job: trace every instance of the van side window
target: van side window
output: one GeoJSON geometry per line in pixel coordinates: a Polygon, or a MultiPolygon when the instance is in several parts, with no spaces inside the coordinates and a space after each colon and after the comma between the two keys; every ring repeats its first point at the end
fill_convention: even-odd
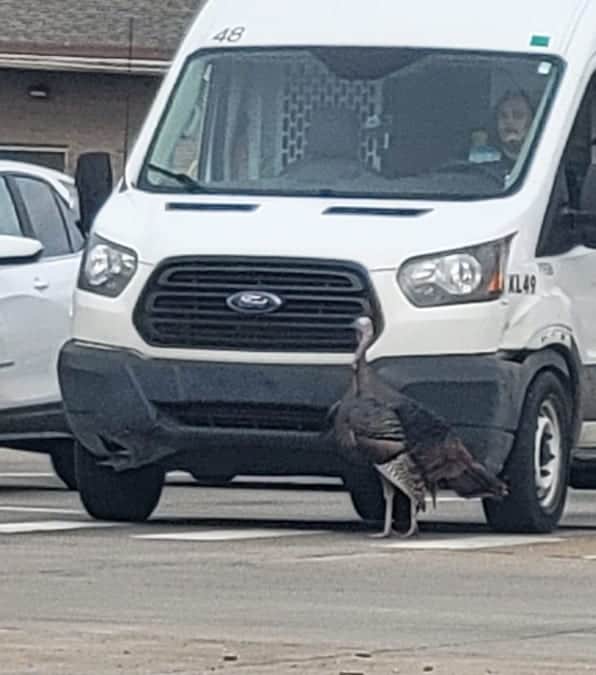
{"type": "Polygon", "coordinates": [[[578,112],[563,155],[551,197],[537,251],[537,256],[546,256],[562,254],[577,244],[572,230],[572,219],[562,217],[563,209],[596,211],[596,155],[594,151],[596,140],[596,76],[593,76],[578,112]]]}

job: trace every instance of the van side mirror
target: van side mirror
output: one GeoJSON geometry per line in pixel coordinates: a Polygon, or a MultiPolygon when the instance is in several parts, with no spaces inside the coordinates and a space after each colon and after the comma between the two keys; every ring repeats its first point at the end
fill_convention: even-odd
{"type": "Polygon", "coordinates": [[[109,153],[101,152],[82,153],[78,159],[75,174],[75,183],[79,197],[80,218],[79,227],[84,236],[88,235],[96,215],[111,193],[113,188],[113,178],[111,162],[109,153]]]}
{"type": "Polygon", "coordinates": [[[43,251],[43,246],[39,240],[18,236],[0,235],[0,265],[11,265],[21,263],[29,263],[34,262],[40,256],[43,251]]]}

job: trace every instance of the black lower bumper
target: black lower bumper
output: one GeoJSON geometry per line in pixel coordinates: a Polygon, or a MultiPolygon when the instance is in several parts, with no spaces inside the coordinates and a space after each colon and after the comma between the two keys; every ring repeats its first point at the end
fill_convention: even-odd
{"type": "MultiPolygon", "coordinates": [[[[344,394],[352,373],[347,366],[242,364],[145,359],[129,351],[100,348],[72,341],[62,349],[59,364],[59,375],[68,421],[76,437],[94,454],[121,470],[161,461],[167,468],[187,468],[206,473],[342,475],[346,469],[331,440],[323,435],[328,408],[344,394]]],[[[517,364],[493,356],[445,357],[417,357],[382,359],[371,364],[378,374],[447,419],[463,437],[473,453],[495,473],[500,471],[511,447],[523,396],[517,364]]]]}

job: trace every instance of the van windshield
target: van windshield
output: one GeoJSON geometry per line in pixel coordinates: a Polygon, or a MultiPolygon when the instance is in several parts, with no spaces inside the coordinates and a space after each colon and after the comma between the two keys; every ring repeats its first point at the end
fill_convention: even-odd
{"type": "Polygon", "coordinates": [[[187,60],[152,142],[138,183],[141,189],[164,192],[212,192],[323,196],[412,198],[417,199],[476,199],[502,196],[521,182],[552,99],[561,67],[557,60],[533,56],[412,49],[339,47],[335,48],[241,49],[198,52],[187,60]]]}

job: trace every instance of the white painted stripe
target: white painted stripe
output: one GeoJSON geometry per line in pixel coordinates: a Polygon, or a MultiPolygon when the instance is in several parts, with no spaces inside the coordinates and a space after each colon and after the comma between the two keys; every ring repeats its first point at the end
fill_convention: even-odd
{"type": "Polygon", "coordinates": [[[377,551],[359,552],[354,552],[342,554],[331,555],[323,555],[301,556],[297,558],[292,558],[291,563],[316,562],[328,562],[351,561],[355,560],[357,558],[379,558],[388,555],[388,552],[377,551]]]}
{"type": "Polygon", "coordinates": [[[297,476],[293,475],[281,476],[251,476],[239,475],[235,477],[235,482],[248,484],[255,483],[259,484],[264,483],[269,483],[272,485],[281,484],[283,485],[293,483],[298,485],[313,486],[321,485],[322,486],[342,486],[343,480],[339,478],[320,476],[297,476]]]}
{"type": "MultiPolygon", "coordinates": [[[[461,497],[451,497],[448,496],[444,497],[437,497],[437,503],[451,503],[455,502],[464,503],[472,503],[478,500],[472,499],[465,499],[461,497]]],[[[428,503],[432,504],[432,497],[427,497],[426,500],[428,503]]]]}
{"type": "Polygon", "coordinates": [[[55,473],[21,472],[13,472],[9,473],[0,473],[0,478],[7,478],[11,479],[14,478],[18,479],[27,478],[47,478],[56,477],[55,473]]]}
{"type": "Polygon", "coordinates": [[[117,523],[94,522],[76,521],[39,521],[36,522],[4,523],[0,524],[0,534],[10,535],[15,534],[22,534],[40,532],[45,532],[64,531],[81,529],[115,527],[117,523]]]}
{"type": "MultiPolygon", "coordinates": [[[[249,484],[261,484],[268,483],[272,485],[294,483],[298,485],[315,486],[319,485],[324,486],[340,486],[344,483],[340,478],[313,476],[296,476],[292,475],[284,476],[270,476],[264,475],[252,476],[242,475],[238,474],[232,481],[235,485],[244,483],[249,484]]],[[[176,470],[167,473],[168,480],[181,480],[188,481],[189,479],[194,480],[190,473],[176,470]]]]}
{"type": "Polygon", "coordinates": [[[380,545],[382,548],[389,549],[416,550],[472,550],[494,548],[500,548],[525,545],[558,543],[565,540],[561,538],[551,537],[507,535],[503,536],[495,535],[480,536],[474,535],[442,536],[435,536],[429,539],[423,534],[418,538],[397,540],[380,545]]]}
{"type": "Polygon", "coordinates": [[[176,471],[171,471],[167,473],[167,478],[170,479],[176,479],[185,480],[192,479],[192,475],[185,471],[174,470],[176,471]]]}
{"type": "Polygon", "coordinates": [[[84,515],[83,510],[36,507],[26,507],[7,505],[2,505],[0,508],[0,512],[12,512],[35,513],[61,514],[68,515],[84,515]]]}
{"type": "Polygon", "coordinates": [[[595,561],[596,559],[596,555],[590,555],[586,556],[583,556],[583,559],[586,560],[591,561],[595,561]]]}
{"type": "Polygon", "coordinates": [[[161,534],[139,535],[133,535],[134,539],[155,540],[180,541],[223,541],[242,540],[299,536],[324,534],[322,531],[308,530],[284,530],[262,529],[219,529],[215,530],[210,530],[161,534]]]}

